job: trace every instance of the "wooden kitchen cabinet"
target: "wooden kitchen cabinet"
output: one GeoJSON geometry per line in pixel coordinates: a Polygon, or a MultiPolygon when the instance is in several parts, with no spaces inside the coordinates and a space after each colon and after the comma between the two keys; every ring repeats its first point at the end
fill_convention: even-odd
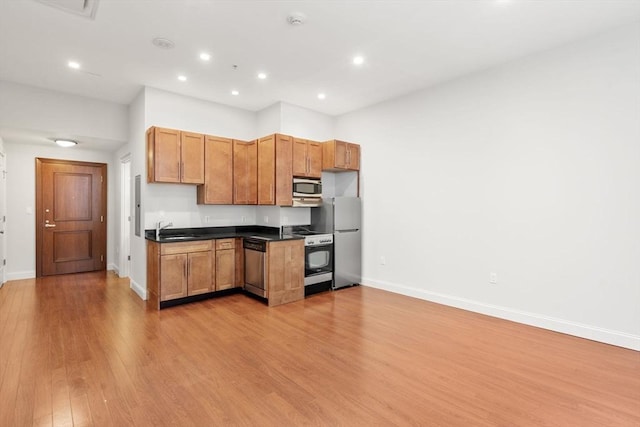
{"type": "Polygon", "coordinates": [[[204,184],[204,135],[200,134],[156,127],[151,127],[146,131],[147,147],[147,182],[204,184]]]}
{"type": "Polygon", "coordinates": [[[269,306],[279,305],[304,299],[304,240],[286,240],[284,241],[277,241],[268,243],[266,258],[267,297],[269,306]]]}
{"type": "Polygon", "coordinates": [[[244,257],[243,238],[236,238],[235,243],[235,287],[240,288],[244,288],[244,257]]]}
{"type": "Polygon", "coordinates": [[[276,134],[258,139],[258,205],[265,205],[292,206],[293,176],[292,162],[293,154],[293,138],[287,135],[276,134]]]}
{"type": "Polygon", "coordinates": [[[233,238],[229,239],[220,239],[215,241],[216,249],[216,268],[215,281],[216,283],[215,290],[219,291],[236,287],[235,273],[236,269],[235,243],[236,239],[233,238]]]}
{"type": "Polygon", "coordinates": [[[293,159],[292,164],[293,176],[298,177],[321,178],[322,166],[322,147],[321,143],[313,141],[297,138],[293,138],[293,159]]]}
{"type": "Polygon", "coordinates": [[[336,140],[332,140],[323,143],[322,165],[322,170],[335,171],[351,170],[352,171],[359,171],[360,167],[360,145],[336,140]]]}
{"type": "Polygon", "coordinates": [[[204,184],[197,187],[197,204],[220,204],[229,205],[233,204],[233,139],[211,136],[205,136],[204,149],[205,170],[204,171],[204,184]]]}
{"type": "Polygon", "coordinates": [[[255,205],[258,201],[258,179],[257,175],[258,171],[258,145],[256,141],[247,142],[245,141],[233,140],[233,204],[240,204],[255,205]]]}
{"type": "Polygon", "coordinates": [[[147,261],[149,300],[159,306],[160,302],[209,292],[215,289],[214,282],[214,262],[212,241],[195,241],[191,242],[164,243],[147,242],[147,261]]]}

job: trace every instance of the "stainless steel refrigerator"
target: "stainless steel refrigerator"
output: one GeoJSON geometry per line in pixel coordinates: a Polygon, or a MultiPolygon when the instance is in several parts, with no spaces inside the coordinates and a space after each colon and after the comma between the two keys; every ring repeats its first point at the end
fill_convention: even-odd
{"type": "Polygon", "coordinates": [[[316,230],[334,234],[334,254],[333,289],[359,284],[361,280],[361,200],[356,197],[337,197],[324,199],[321,207],[312,209],[312,224],[316,230]]]}

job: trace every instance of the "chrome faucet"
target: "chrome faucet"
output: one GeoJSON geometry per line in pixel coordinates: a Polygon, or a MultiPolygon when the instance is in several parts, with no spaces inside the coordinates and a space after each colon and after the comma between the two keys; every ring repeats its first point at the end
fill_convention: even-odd
{"type": "Polygon", "coordinates": [[[162,225],[162,221],[158,221],[156,225],[156,240],[159,240],[160,236],[160,231],[169,227],[173,226],[172,222],[170,222],[167,224],[163,226],[160,225],[162,225]]]}

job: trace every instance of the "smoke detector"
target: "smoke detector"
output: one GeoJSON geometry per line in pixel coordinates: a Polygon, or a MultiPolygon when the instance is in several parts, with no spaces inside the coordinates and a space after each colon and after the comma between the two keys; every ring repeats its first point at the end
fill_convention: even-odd
{"type": "Polygon", "coordinates": [[[303,24],[306,20],[306,16],[304,14],[295,12],[291,14],[287,17],[287,21],[290,25],[294,26],[298,26],[303,24]]]}

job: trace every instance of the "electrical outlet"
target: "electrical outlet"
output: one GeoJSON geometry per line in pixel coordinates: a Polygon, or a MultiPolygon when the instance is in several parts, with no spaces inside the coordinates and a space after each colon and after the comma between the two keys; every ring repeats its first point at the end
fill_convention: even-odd
{"type": "Polygon", "coordinates": [[[380,256],[379,261],[380,265],[386,265],[386,260],[385,256],[380,256]]]}
{"type": "Polygon", "coordinates": [[[204,223],[209,223],[210,221],[210,216],[206,215],[205,217],[204,215],[204,223]]]}
{"type": "Polygon", "coordinates": [[[247,218],[244,216],[241,217],[241,222],[244,223],[248,222],[247,221],[247,218]]]}
{"type": "Polygon", "coordinates": [[[497,273],[493,272],[490,273],[489,282],[491,284],[497,284],[497,273]]]}

